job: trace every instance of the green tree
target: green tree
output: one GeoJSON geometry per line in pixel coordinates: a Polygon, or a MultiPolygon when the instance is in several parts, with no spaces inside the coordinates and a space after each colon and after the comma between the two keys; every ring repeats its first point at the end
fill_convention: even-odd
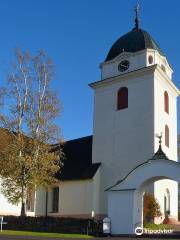
{"type": "Polygon", "coordinates": [[[143,207],[144,205],[143,210],[144,222],[149,222],[154,221],[152,220],[156,217],[158,217],[162,215],[160,210],[160,206],[158,202],[153,195],[149,193],[145,193],[144,196],[143,207]]]}
{"type": "Polygon", "coordinates": [[[59,115],[61,108],[60,103],[55,92],[51,89],[50,84],[53,79],[53,66],[51,61],[44,51],[39,51],[37,55],[33,56],[28,52],[23,52],[19,49],[15,51],[15,61],[8,77],[8,83],[6,89],[1,90],[1,96],[4,95],[5,111],[0,111],[0,119],[1,127],[6,130],[6,135],[8,135],[8,143],[0,152],[0,174],[2,182],[2,192],[12,204],[21,201],[21,215],[26,215],[25,207],[27,194],[28,190],[36,189],[40,186],[44,186],[46,187],[56,181],[55,174],[59,170],[62,165],[63,154],[61,149],[57,152],[51,151],[51,144],[60,141],[59,134],[59,129],[54,120],[59,115]]]}

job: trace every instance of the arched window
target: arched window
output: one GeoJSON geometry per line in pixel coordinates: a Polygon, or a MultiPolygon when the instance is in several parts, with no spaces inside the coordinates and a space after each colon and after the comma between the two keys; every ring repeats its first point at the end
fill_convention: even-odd
{"type": "Polygon", "coordinates": [[[164,111],[167,113],[169,113],[169,97],[167,91],[165,91],[164,94],[164,111]]]}
{"type": "Polygon", "coordinates": [[[117,110],[128,108],[128,89],[129,88],[123,87],[119,89],[117,99],[117,110]]]}
{"type": "Polygon", "coordinates": [[[52,212],[58,212],[59,208],[59,187],[54,187],[52,190],[52,212]]]}
{"type": "Polygon", "coordinates": [[[149,64],[152,64],[153,62],[153,56],[151,55],[150,54],[148,58],[149,64]]]}
{"type": "Polygon", "coordinates": [[[165,144],[168,148],[169,146],[169,128],[166,124],[165,129],[165,144]]]}

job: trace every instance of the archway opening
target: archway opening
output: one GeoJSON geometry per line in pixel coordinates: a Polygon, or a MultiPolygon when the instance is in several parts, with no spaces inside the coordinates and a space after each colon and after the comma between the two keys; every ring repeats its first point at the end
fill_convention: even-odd
{"type": "Polygon", "coordinates": [[[139,187],[138,191],[140,196],[139,197],[139,202],[140,200],[139,206],[141,206],[142,218],[142,224],[143,226],[147,226],[149,224],[171,224],[171,222],[174,222],[174,224],[178,223],[178,182],[169,178],[160,176],[160,177],[151,178],[146,181],[139,187]]]}

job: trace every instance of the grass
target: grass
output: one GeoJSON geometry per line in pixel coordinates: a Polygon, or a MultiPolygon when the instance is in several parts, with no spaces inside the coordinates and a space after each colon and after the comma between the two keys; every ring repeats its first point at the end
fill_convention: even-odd
{"type": "Polygon", "coordinates": [[[144,228],[152,230],[166,230],[173,229],[173,226],[172,225],[164,224],[157,224],[149,223],[145,223],[144,226],[144,228]]]}
{"type": "Polygon", "coordinates": [[[68,234],[52,233],[36,232],[24,231],[20,231],[6,230],[2,230],[4,231],[0,232],[0,235],[7,235],[22,236],[26,236],[41,237],[58,238],[74,238],[85,239],[92,238],[91,236],[80,234],[68,234]]]}

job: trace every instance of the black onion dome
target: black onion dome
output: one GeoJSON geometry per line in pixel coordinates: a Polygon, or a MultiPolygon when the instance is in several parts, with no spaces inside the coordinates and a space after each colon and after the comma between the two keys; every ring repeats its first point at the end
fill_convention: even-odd
{"type": "Polygon", "coordinates": [[[142,29],[134,28],[134,29],[121,37],[114,43],[109,52],[105,61],[109,61],[113,59],[123,52],[123,51],[130,52],[134,53],[135,52],[149,48],[152,49],[157,50],[161,55],[165,55],[164,54],[158,45],[153,39],[150,35],[150,34],[143,30],[142,29]]]}

